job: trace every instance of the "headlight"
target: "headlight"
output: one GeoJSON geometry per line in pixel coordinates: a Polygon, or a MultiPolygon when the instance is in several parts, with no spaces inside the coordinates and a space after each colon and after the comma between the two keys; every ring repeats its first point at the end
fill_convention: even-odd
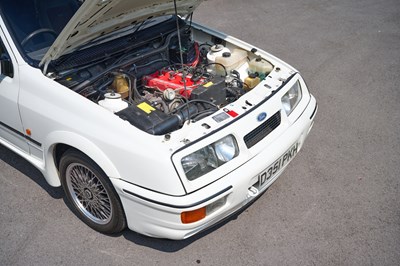
{"type": "Polygon", "coordinates": [[[300,101],[302,97],[302,93],[299,81],[297,81],[287,93],[283,96],[281,100],[282,100],[283,109],[284,109],[287,115],[291,115],[290,114],[298,104],[300,101]]]}
{"type": "Polygon", "coordinates": [[[235,139],[232,135],[229,135],[217,141],[182,158],[181,162],[187,178],[189,180],[194,180],[203,175],[215,169],[236,157],[239,151],[237,143],[235,139]]]}

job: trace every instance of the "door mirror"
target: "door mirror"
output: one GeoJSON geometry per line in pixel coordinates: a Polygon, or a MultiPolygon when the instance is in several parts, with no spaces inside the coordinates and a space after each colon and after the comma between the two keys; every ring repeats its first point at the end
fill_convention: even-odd
{"type": "Polygon", "coordinates": [[[1,74],[9,77],[13,78],[13,65],[11,59],[7,56],[9,55],[3,54],[0,58],[0,68],[1,74]]]}

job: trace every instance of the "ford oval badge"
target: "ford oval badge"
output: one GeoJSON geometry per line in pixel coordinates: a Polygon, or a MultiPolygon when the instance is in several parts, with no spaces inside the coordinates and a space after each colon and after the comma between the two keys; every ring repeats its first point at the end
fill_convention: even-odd
{"type": "Polygon", "coordinates": [[[260,122],[264,120],[267,116],[267,113],[265,112],[263,112],[259,114],[257,118],[258,121],[260,122]]]}

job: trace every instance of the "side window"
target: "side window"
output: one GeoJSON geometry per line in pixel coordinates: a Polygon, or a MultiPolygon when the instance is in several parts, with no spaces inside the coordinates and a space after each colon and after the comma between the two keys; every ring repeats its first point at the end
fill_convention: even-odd
{"type": "Polygon", "coordinates": [[[6,76],[13,78],[14,75],[13,66],[11,59],[6,49],[2,40],[0,38],[0,74],[6,76]]]}

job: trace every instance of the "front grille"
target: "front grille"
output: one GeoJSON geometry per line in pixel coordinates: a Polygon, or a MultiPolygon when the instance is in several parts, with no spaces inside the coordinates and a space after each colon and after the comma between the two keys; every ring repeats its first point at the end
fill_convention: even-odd
{"type": "Polygon", "coordinates": [[[279,111],[276,113],[266,121],[246,135],[244,138],[247,148],[250,148],[256,144],[264,138],[280,125],[281,121],[281,116],[279,111]]]}

